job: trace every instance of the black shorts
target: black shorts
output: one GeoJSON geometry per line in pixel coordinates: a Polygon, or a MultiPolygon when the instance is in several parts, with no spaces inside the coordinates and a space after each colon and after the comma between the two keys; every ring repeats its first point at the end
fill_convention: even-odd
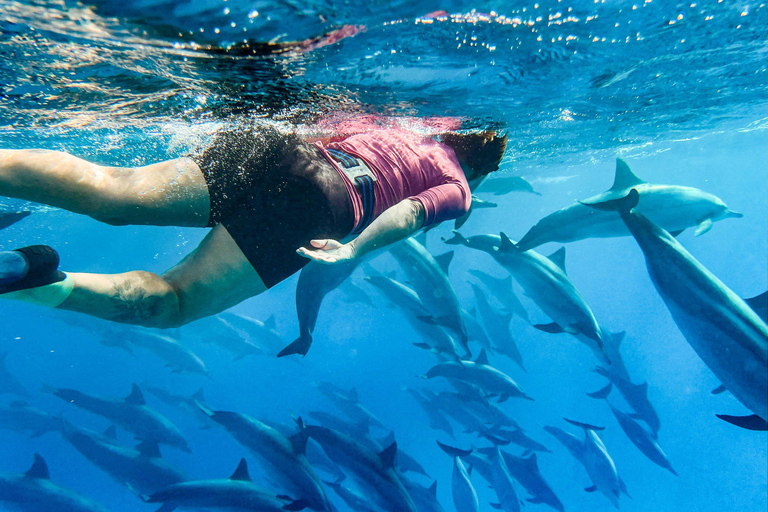
{"type": "Polygon", "coordinates": [[[309,246],[310,239],[319,238],[341,239],[352,231],[354,222],[353,206],[343,179],[317,147],[304,141],[295,134],[284,134],[271,127],[260,125],[247,125],[227,129],[218,133],[211,144],[199,154],[191,155],[204,174],[210,195],[211,213],[208,225],[222,224],[226,228],[266,285],[270,288],[297,271],[310,261],[294,252],[301,246],[309,246]]]}

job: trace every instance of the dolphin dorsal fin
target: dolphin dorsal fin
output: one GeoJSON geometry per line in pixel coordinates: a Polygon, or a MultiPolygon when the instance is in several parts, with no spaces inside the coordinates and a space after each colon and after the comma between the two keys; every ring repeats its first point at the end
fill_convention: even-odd
{"type": "Polygon", "coordinates": [[[162,458],[162,457],[157,441],[149,440],[145,440],[136,446],[136,450],[143,456],[150,458],[162,458]]]}
{"type": "Polygon", "coordinates": [[[427,244],[427,231],[422,231],[414,236],[413,235],[414,240],[419,243],[419,244],[425,248],[426,248],[427,244]]]}
{"type": "Polygon", "coordinates": [[[117,440],[117,436],[116,427],[115,425],[110,425],[103,433],[104,436],[112,440],[117,440]]]}
{"type": "Polygon", "coordinates": [[[289,438],[289,440],[291,443],[294,453],[298,455],[302,455],[306,453],[306,449],[308,438],[309,437],[304,430],[302,430],[289,438]]]}
{"type": "Polygon", "coordinates": [[[125,398],[125,403],[129,405],[141,406],[146,404],[144,397],[140,389],[135,382],[132,386],[132,390],[130,394],[125,398]]]}
{"type": "Polygon", "coordinates": [[[205,401],[205,397],[204,388],[201,387],[196,393],[192,395],[192,399],[198,402],[204,403],[205,401]]]}
{"type": "Polygon", "coordinates": [[[436,499],[437,497],[437,481],[435,480],[429,488],[429,492],[431,493],[432,497],[436,499]]]}
{"type": "Polygon", "coordinates": [[[567,273],[566,271],[565,262],[566,252],[565,247],[562,247],[547,257],[551,261],[563,271],[563,273],[567,273]]]}
{"type": "Polygon", "coordinates": [[[47,464],[41,455],[34,453],[34,460],[33,464],[29,470],[25,473],[25,477],[34,478],[50,480],[50,476],[47,464]]]}
{"type": "Polygon", "coordinates": [[[533,467],[538,467],[537,460],[537,456],[535,452],[534,452],[526,459],[532,468],[533,467]]]}
{"type": "Polygon", "coordinates": [[[275,330],[276,328],[276,322],[275,315],[273,314],[269,316],[269,318],[265,321],[264,322],[264,327],[268,329],[269,330],[275,330]]]}
{"type": "Polygon", "coordinates": [[[395,459],[397,452],[397,444],[394,440],[391,445],[390,445],[379,454],[379,457],[382,463],[385,468],[394,468],[395,459]]]}
{"type": "Polygon", "coordinates": [[[489,366],[490,364],[485,348],[483,348],[478,356],[474,362],[477,364],[489,366]]]}
{"type": "Polygon", "coordinates": [[[610,190],[613,191],[620,191],[646,182],[640,179],[632,172],[627,164],[621,159],[617,159],[615,177],[614,182],[610,190]]]}
{"type": "Polygon", "coordinates": [[[448,275],[449,270],[449,266],[452,260],[454,255],[454,251],[449,251],[445,253],[434,257],[435,260],[446,275],[448,275]]]}
{"type": "Polygon", "coordinates": [[[247,481],[252,482],[251,478],[248,471],[246,460],[243,458],[240,462],[234,473],[229,477],[230,480],[243,481],[247,481]]]}
{"type": "Polygon", "coordinates": [[[499,251],[506,252],[511,252],[519,250],[515,243],[511,241],[505,233],[501,232],[500,234],[501,242],[499,249],[499,251]]]}

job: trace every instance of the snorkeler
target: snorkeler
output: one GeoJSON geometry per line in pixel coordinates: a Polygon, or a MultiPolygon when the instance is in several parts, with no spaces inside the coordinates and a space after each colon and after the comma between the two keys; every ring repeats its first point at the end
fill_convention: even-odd
{"type": "Polygon", "coordinates": [[[351,260],[406,237],[424,227],[463,215],[471,205],[471,191],[487,174],[498,169],[507,140],[490,132],[470,134],[446,133],[434,138],[396,130],[376,130],[339,140],[309,142],[294,134],[286,134],[260,124],[223,129],[206,149],[194,155],[136,168],[105,167],[62,152],[43,150],[0,150],[0,194],[62,208],[113,225],[146,225],[213,228],[194,251],[162,275],[141,271],[112,274],[65,273],[58,270],[59,255],[49,246],[33,246],[0,253],[0,297],[85,313],[112,321],[162,328],[174,327],[218,313],[281,282],[312,260],[330,264],[351,260]]]}

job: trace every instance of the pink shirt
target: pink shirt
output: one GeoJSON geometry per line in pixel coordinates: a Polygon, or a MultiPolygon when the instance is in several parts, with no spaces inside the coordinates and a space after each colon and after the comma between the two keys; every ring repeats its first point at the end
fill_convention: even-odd
{"type": "MultiPolygon", "coordinates": [[[[341,151],[362,159],[376,176],[374,188],[375,203],[373,218],[378,217],[382,212],[406,198],[418,201],[423,205],[425,213],[424,226],[459,217],[468,211],[471,203],[471,192],[465,176],[452,148],[442,145],[431,138],[399,130],[377,130],[351,136],[340,142],[329,143],[327,148],[341,151]]],[[[354,206],[355,226],[359,225],[363,215],[362,201],[351,181],[327,152],[320,141],[315,143],[344,179],[354,206]]]]}

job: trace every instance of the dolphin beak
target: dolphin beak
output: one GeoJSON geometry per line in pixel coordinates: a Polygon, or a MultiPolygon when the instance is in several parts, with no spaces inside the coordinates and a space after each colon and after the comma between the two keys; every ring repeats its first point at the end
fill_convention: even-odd
{"type": "Polygon", "coordinates": [[[729,209],[727,210],[726,210],[723,216],[725,218],[742,218],[744,215],[742,213],[734,211],[733,211],[729,209]]]}

